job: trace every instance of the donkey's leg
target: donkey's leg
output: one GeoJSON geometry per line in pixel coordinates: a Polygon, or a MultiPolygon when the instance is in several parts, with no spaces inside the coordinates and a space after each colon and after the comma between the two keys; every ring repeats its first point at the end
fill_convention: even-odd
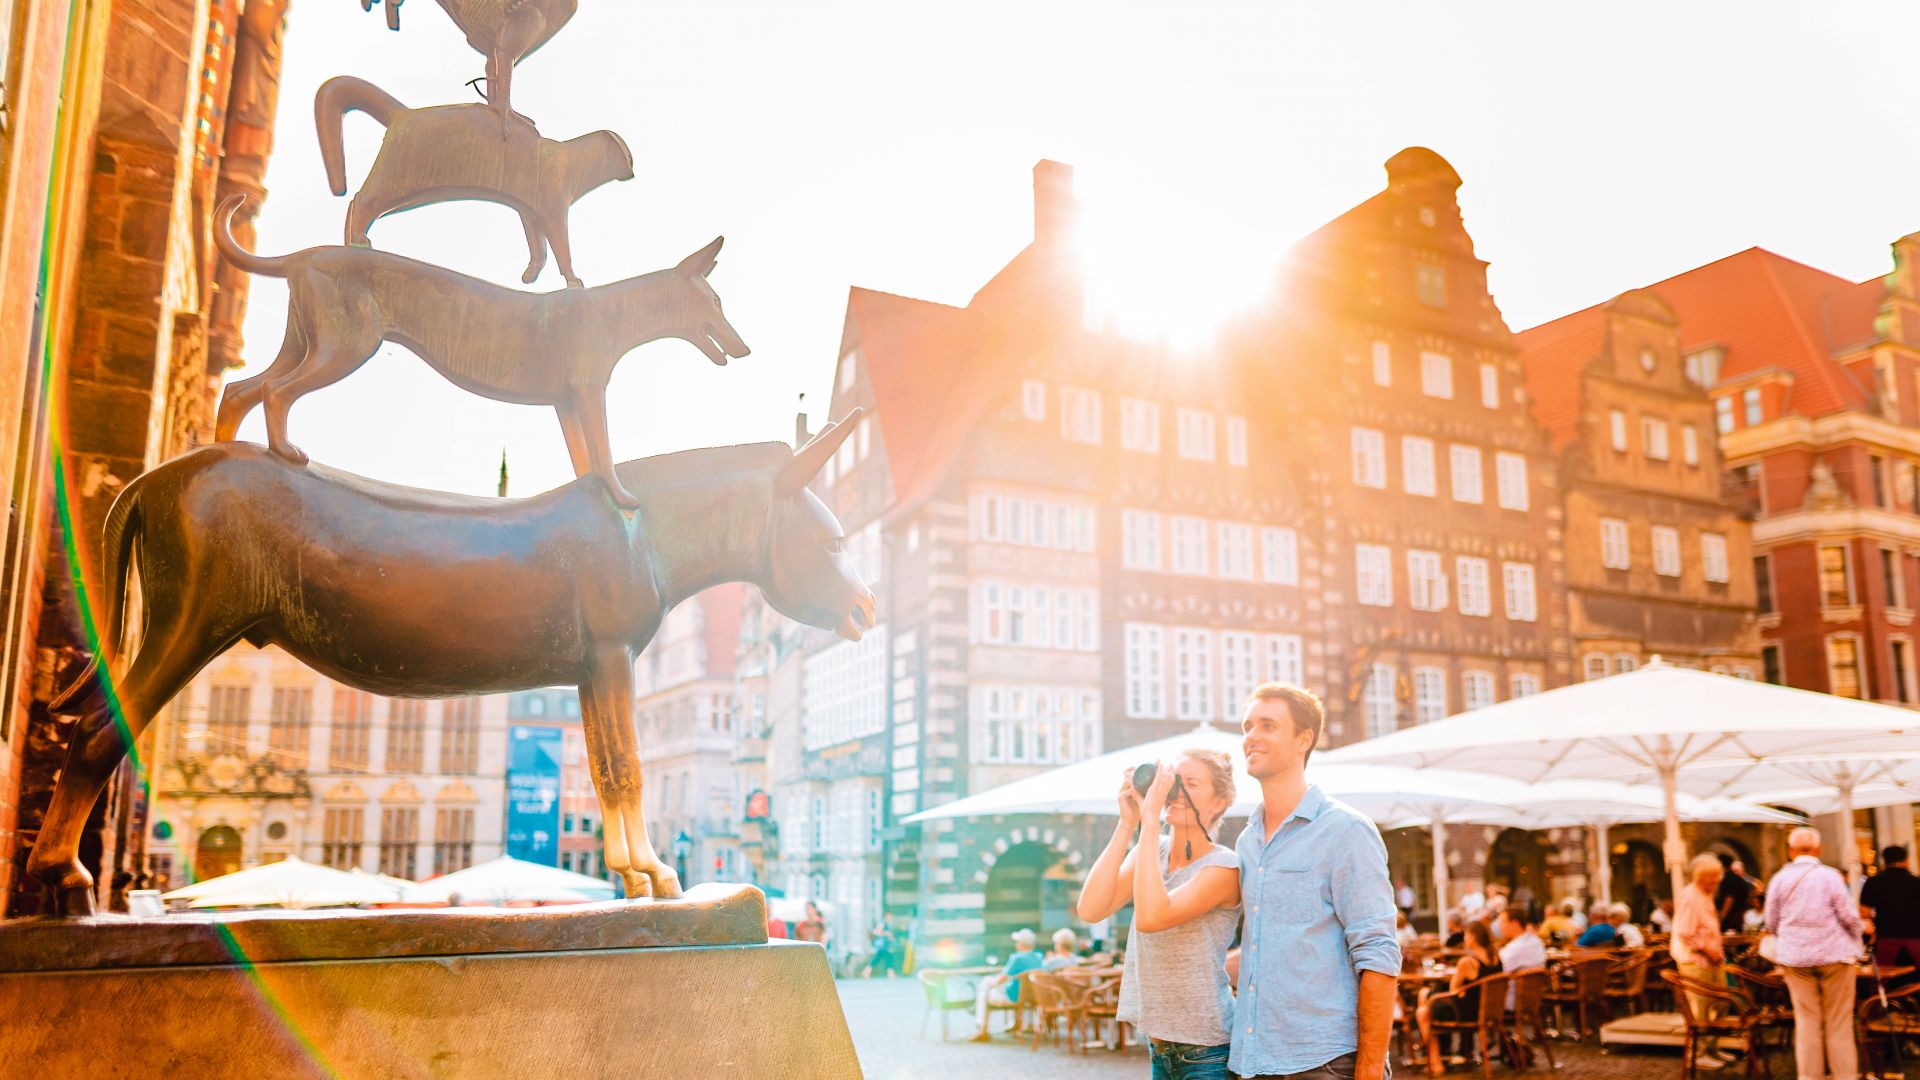
{"type": "Polygon", "coordinates": [[[261,400],[270,381],[286,377],[298,367],[306,352],[304,337],[300,331],[298,312],[290,305],[285,333],[280,351],[267,369],[257,374],[228,384],[224,389],[217,412],[215,437],[217,441],[233,441],[241,422],[261,400]]]}
{"type": "Polygon", "coordinates": [[[511,130],[510,124],[514,114],[511,105],[511,80],[515,58],[497,45],[496,50],[488,56],[487,68],[488,102],[499,111],[501,126],[500,131],[503,142],[509,138],[511,130]]]}
{"type": "Polygon", "coordinates": [[[114,771],[157,711],[165,706],[218,651],[219,639],[200,619],[183,612],[174,618],[155,620],[128,671],[116,683],[118,710],[102,686],[87,695],[92,705],[78,723],[42,826],[27,863],[27,872],[50,889],[54,914],[77,915],[94,913],[93,879],[77,858],[85,823],[114,771]]]}
{"type": "Polygon", "coordinates": [[[582,720],[594,785],[602,809],[606,864],[622,876],[628,898],[647,896],[669,898],[681,895],[677,874],[660,860],[648,838],[642,808],[642,773],[636,734],[633,726],[632,657],[624,645],[595,645],[588,679],[580,688],[582,720]]]}
{"type": "Polygon", "coordinates": [[[563,403],[555,406],[558,419],[576,477],[586,477],[594,468],[579,420],[571,405],[563,403]]]}
{"type": "MultiPolygon", "coordinates": [[[[380,341],[327,340],[329,329],[318,329],[305,362],[288,375],[268,382],[265,392],[265,401],[269,449],[299,467],[307,464],[308,456],[288,440],[286,430],[291,405],[305,394],[332,384],[350,375],[369,360],[377,349],[380,341]]],[[[334,334],[351,328],[356,312],[347,312],[321,316],[334,324],[334,334]]]]}
{"type": "Polygon", "coordinates": [[[606,482],[616,505],[629,510],[637,508],[640,501],[625,488],[616,475],[610,447],[607,422],[605,386],[577,389],[571,396],[577,423],[581,426],[592,470],[606,482]]]}
{"type": "MultiPolygon", "coordinates": [[[[545,264],[547,255],[547,237],[541,219],[530,210],[519,210],[529,250],[529,261],[522,278],[524,284],[532,284],[538,277],[545,264]]],[[[563,273],[568,272],[567,263],[563,260],[560,264],[563,273]]]]}

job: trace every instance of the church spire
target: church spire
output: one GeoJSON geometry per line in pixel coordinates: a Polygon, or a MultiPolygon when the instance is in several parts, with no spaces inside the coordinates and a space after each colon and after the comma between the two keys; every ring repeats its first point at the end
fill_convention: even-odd
{"type": "Polygon", "coordinates": [[[509,476],[506,450],[503,446],[498,479],[498,487],[497,491],[498,497],[507,498],[509,489],[509,476]]]}

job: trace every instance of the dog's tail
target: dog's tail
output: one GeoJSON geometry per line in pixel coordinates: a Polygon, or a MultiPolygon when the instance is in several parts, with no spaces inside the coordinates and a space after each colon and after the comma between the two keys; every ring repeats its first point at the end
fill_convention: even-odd
{"type": "Polygon", "coordinates": [[[384,126],[389,126],[394,116],[409,111],[403,104],[370,82],[352,76],[339,76],[324,82],[316,94],[314,106],[316,124],[326,175],[333,194],[339,196],[347,193],[342,126],[345,113],[355,110],[362,111],[384,126]]]}
{"type": "Polygon", "coordinates": [[[102,670],[111,666],[125,630],[127,581],[131,566],[133,545],[138,533],[141,496],[147,477],[137,478],[117,496],[106,517],[100,566],[102,608],[108,624],[95,645],[92,658],[85,669],[50,702],[49,710],[55,712],[69,708],[98,682],[102,670]]]}
{"type": "Polygon", "coordinates": [[[257,255],[242,248],[231,234],[232,218],[247,197],[243,195],[234,195],[221,206],[214,224],[213,237],[220,252],[229,263],[251,274],[283,278],[287,276],[288,256],[266,257],[257,255]]]}

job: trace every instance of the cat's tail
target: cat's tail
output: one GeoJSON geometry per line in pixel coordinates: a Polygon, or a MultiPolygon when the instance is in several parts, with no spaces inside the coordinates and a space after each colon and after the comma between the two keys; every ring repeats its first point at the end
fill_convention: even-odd
{"type": "Polygon", "coordinates": [[[406,107],[390,95],[365,80],[349,76],[340,76],[323,83],[315,97],[315,120],[326,173],[333,195],[345,195],[347,191],[342,130],[344,115],[353,109],[364,112],[386,127],[395,116],[407,111],[406,107]]]}

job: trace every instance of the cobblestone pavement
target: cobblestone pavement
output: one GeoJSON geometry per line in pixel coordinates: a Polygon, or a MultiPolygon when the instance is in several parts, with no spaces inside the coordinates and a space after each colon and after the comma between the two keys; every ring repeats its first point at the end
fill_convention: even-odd
{"type": "MultiPolygon", "coordinates": [[[[1030,1050],[1028,1042],[997,1034],[989,1044],[965,1041],[973,1025],[970,1013],[955,1011],[948,1016],[952,1041],[941,1042],[938,1016],[925,1017],[925,1037],[921,1036],[925,999],[915,979],[845,980],[837,984],[854,1043],[867,1080],[982,1080],[1012,1077],[1046,1080],[1095,1077],[1146,1080],[1150,1070],[1146,1054],[1135,1046],[1119,1054],[1099,1048],[1084,1057],[1043,1041],[1037,1050],[1030,1050]]],[[[1554,1042],[1554,1052],[1561,1069],[1550,1074],[1542,1066],[1525,1075],[1547,1080],[1676,1080],[1682,1074],[1678,1051],[1663,1049],[1631,1050],[1603,1053],[1591,1043],[1554,1042]]],[[[1772,1080],[1794,1080],[1792,1051],[1775,1049],[1770,1056],[1772,1080]]],[[[1744,1078],[1745,1068],[1739,1067],[1701,1074],[1704,1080],[1744,1078]]],[[[1446,1074],[1455,1080],[1480,1080],[1481,1070],[1457,1067],[1446,1074]]],[[[1425,1075],[1417,1069],[1395,1068],[1402,1080],[1425,1075]]],[[[1496,1065],[1495,1080],[1517,1076],[1496,1065]]],[[[1909,1067],[1908,1077],[1920,1080],[1920,1063],[1909,1067]]]]}

